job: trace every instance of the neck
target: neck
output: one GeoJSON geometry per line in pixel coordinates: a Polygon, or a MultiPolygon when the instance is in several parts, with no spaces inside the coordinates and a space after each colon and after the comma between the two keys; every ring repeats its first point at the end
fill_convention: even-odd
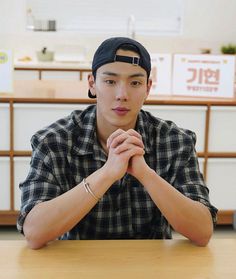
{"type": "Polygon", "coordinates": [[[107,141],[107,140],[109,136],[106,132],[105,134],[103,130],[102,132],[97,126],[97,132],[98,140],[100,143],[104,151],[108,154],[107,141]]]}
{"type": "Polygon", "coordinates": [[[107,140],[110,135],[119,128],[113,127],[109,127],[108,125],[104,126],[101,120],[101,123],[98,119],[97,124],[97,136],[99,141],[101,145],[105,151],[107,153],[108,153],[107,144],[107,140]]]}

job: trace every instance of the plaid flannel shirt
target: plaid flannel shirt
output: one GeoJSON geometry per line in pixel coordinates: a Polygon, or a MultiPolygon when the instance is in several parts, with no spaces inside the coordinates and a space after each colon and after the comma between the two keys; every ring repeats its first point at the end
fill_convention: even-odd
{"type": "MultiPolygon", "coordinates": [[[[26,216],[37,203],[50,200],[68,191],[77,185],[85,178],[103,166],[107,159],[106,155],[98,141],[96,130],[96,104],[83,111],[74,111],[67,117],[59,120],[48,127],[37,132],[32,138],[31,142],[33,150],[28,177],[20,185],[22,193],[22,202],[17,224],[18,230],[23,233],[23,224],[26,216]]],[[[68,232],[61,236],[60,239],[156,239],[172,238],[171,227],[140,182],[130,175],[126,173],[121,180],[115,182],[86,216],[68,232]]],[[[165,121],[155,117],[148,112],[141,110],[139,114],[135,129],[141,134],[145,148],[145,159],[148,165],[158,174],[184,195],[203,204],[209,208],[214,224],[216,221],[217,209],[209,203],[208,189],[199,170],[195,147],[195,134],[188,130],[180,129],[172,121],[165,121]]]]}

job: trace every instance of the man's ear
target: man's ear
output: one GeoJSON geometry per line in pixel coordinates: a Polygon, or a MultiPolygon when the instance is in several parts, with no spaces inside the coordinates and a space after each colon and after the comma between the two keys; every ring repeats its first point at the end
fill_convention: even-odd
{"type": "Polygon", "coordinates": [[[89,89],[92,95],[95,96],[96,96],[95,81],[93,74],[89,74],[88,77],[88,81],[89,89]]]}

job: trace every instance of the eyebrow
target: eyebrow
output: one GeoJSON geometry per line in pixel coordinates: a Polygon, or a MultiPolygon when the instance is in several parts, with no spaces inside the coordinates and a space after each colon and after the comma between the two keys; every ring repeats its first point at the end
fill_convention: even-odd
{"type": "MultiPolygon", "coordinates": [[[[119,76],[121,75],[114,72],[107,71],[105,72],[100,73],[103,75],[114,76],[119,76]]],[[[137,73],[133,74],[129,76],[130,78],[139,77],[145,77],[145,74],[141,73],[137,73]]]]}

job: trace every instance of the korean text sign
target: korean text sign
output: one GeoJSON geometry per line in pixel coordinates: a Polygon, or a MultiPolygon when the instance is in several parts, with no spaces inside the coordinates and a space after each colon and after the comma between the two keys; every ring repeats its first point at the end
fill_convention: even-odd
{"type": "Polygon", "coordinates": [[[234,97],[234,86],[235,64],[235,56],[227,55],[187,55],[175,54],[174,57],[173,80],[172,87],[172,91],[173,95],[197,96],[216,97],[234,97]]]}
{"type": "Polygon", "coordinates": [[[171,93],[171,88],[172,68],[172,55],[170,54],[162,54],[154,53],[156,54],[151,54],[152,72],[151,70],[152,85],[152,89],[151,94],[155,95],[170,95],[171,93]]]}

